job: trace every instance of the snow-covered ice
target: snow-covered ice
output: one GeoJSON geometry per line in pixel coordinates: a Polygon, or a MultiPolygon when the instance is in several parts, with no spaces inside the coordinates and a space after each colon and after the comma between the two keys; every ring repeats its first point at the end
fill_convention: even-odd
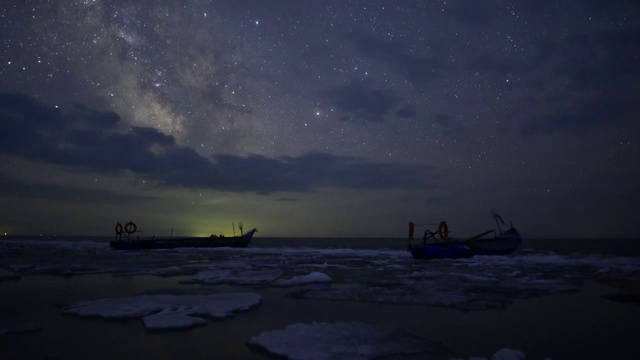
{"type": "Polygon", "coordinates": [[[185,329],[200,325],[205,325],[208,321],[202,318],[188,315],[184,312],[180,311],[164,310],[163,311],[143,317],[143,323],[147,329],[157,330],[180,329],[185,329]]]}
{"type": "Polygon", "coordinates": [[[261,301],[261,295],[253,293],[220,293],[205,295],[180,295],[164,294],[142,295],[124,298],[110,298],[72,303],[63,307],[63,313],[86,317],[99,317],[111,319],[119,319],[142,318],[146,328],[151,329],[164,329],[187,328],[206,323],[202,317],[221,319],[232,316],[234,312],[245,311],[257,307],[261,301]]]}
{"type": "Polygon", "coordinates": [[[324,273],[320,272],[313,272],[306,275],[302,275],[291,277],[293,278],[283,280],[278,283],[278,285],[283,286],[295,286],[308,284],[315,283],[329,283],[333,281],[329,276],[324,273]]]}
{"type": "Polygon", "coordinates": [[[411,304],[445,307],[466,311],[506,308],[515,300],[557,293],[578,291],[585,282],[605,278],[636,282],[640,282],[640,263],[634,258],[592,255],[522,252],[507,256],[477,256],[470,259],[415,261],[407,251],[386,249],[343,249],[267,247],[162,250],[125,252],[111,249],[107,244],[87,241],[73,242],[51,240],[43,241],[0,241],[0,249],[5,256],[0,264],[12,278],[34,274],[48,274],[67,277],[109,272],[115,276],[151,275],[166,277],[179,276],[181,284],[230,285],[272,287],[291,286],[290,295],[303,298],[411,304]],[[313,286],[320,281],[323,286],[313,286]]]}
{"type": "Polygon", "coordinates": [[[396,328],[352,322],[348,323],[315,323],[307,324],[299,323],[290,325],[283,329],[264,332],[257,336],[251,338],[248,343],[249,346],[288,359],[320,360],[325,359],[372,359],[385,356],[403,354],[442,354],[452,351],[440,342],[424,339],[406,331],[396,328]]]}
{"type": "MultiPolygon", "coordinates": [[[[197,282],[214,285],[219,284],[257,285],[265,285],[273,282],[281,276],[283,272],[281,270],[273,269],[243,269],[239,270],[235,269],[212,269],[206,271],[198,272],[191,278],[191,282],[197,282]]],[[[183,283],[187,283],[190,281],[186,281],[183,283]]]]}
{"type": "MultiPolygon", "coordinates": [[[[593,255],[521,252],[508,256],[477,256],[470,259],[415,261],[407,251],[384,249],[342,249],[267,247],[161,250],[124,252],[111,249],[104,243],[55,241],[0,241],[0,280],[24,281],[25,277],[43,274],[55,276],[72,277],[94,274],[110,274],[117,277],[142,275],[176,278],[175,286],[184,287],[184,291],[172,289],[167,292],[185,295],[156,294],[140,295],[123,298],[105,298],[71,303],[61,308],[65,314],[113,319],[141,319],[146,329],[161,330],[184,329],[206,324],[209,318],[226,318],[237,312],[256,308],[262,302],[260,294],[237,289],[251,287],[267,296],[282,294],[294,298],[434,306],[463,311],[471,311],[507,308],[516,300],[564,292],[576,292],[587,282],[596,281],[613,287],[624,293],[610,295],[607,299],[639,302],[640,264],[637,258],[593,255]],[[198,294],[188,294],[194,287],[198,294]]],[[[447,350],[445,345],[418,337],[402,330],[359,323],[298,323],[279,330],[275,329],[247,336],[251,347],[289,358],[363,358],[447,350]]],[[[501,349],[492,356],[476,354],[465,359],[519,360],[525,357],[519,350],[501,349]]],[[[34,331],[40,327],[35,323],[22,323],[17,325],[0,326],[0,334],[19,331],[34,331]]]]}

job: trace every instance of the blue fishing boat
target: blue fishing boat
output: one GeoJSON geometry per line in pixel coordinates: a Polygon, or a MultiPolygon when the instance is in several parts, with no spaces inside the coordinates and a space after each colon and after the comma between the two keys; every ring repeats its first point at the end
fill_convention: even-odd
{"type": "Polygon", "coordinates": [[[412,222],[409,223],[409,242],[408,249],[411,253],[414,259],[447,259],[466,258],[478,255],[507,255],[515,251],[522,244],[522,238],[516,229],[512,226],[503,232],[500,226],[501,222],[504,226],[504,222],[498,214],[492,214],[498,226],[498,232],[492,229],[463,240],[457,240],[449,236],[448,226],[445,220],[438,223],[438,230],[435,232],[429,229],[425,230],[422,244],[411,244],[411,240],[416,226],[428,226],[436,224],[432,224],[416,225],[412,222]]]}

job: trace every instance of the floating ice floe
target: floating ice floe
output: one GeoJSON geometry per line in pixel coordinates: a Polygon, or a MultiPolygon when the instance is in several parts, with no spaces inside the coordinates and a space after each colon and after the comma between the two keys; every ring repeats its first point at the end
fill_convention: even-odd
{"type": "MultiPolygon", "coordinates": [[[[12,277],[45,274],[68,277],[96,273],[109,273],[119,276],[133,275],[178,276],[186,278],[181,284],[273,286],[309,284],[310,278],[291,277],[300,274],[309,274],[320,271],[332,280],[319,286],[291,289],[291,295],[304,298],[410,304],[446,307],[466,311],[506,308],[515,300],[562,292],[578,291],[585,282],[607,277],[640,283],[640,264],[635,257],[608,257],[596,255],[564,255],[553,253],[522,252],[508,256],[478,256],[467,259],[416,261],[406,251],[382,249],[342,249],[267,247],[231,248],[162,250],[125,252],[112,250],[104,243],[79,242],[71,244],[59,241],[9,241],[0,241],[0,251],[4,256],[0,261],[0,266],[12,272],[12,277]]],[[[624,296],[614,296],[622,301],[638,301],[636,295],[630,296],[626,290],[624,296]]]]}
{"type": "Polygon", "coordinates": [[[329,283],[333,281],[329,276],[324,273],[320,272],[313,272],[306,275],[295,276],[289,279],[283,280],[277,283],[277,285],[284,286],[296,286],[314,283],[329,283]]]}
{"type": "Polygon", "coordinates": [[[207,324],[207,320],[202,318],[188,315],[184,312],[172,310],[163,310],[163,311],[143,317],[143,323],[147,329],[158,330],[181,329],[187,329],[195,326],[207,324]]]}
{"type": "Polygon", "coordinates": [[[414,354],[444,354],[452,351],[440,342],[424,339],[402,329],[354,322],[344,323],[314,323],[308,324],[301,323],[290,325],[283,329],[265,332],[250,339],[248,343],[249,347],[292,360],[300,359],[309,360],[336,359],[372,359],[391,355],[414,354]]]}
{"type": "Polygon", "coordinates": [[[203,271],[196,274],[191,278],[191,281],[186,281],[183,283],[195,282],[215,285],[216,284],[227,284],[250,285],[264,285],[272,283],[276,280],[283,274],[283,270],[273,269],[244,269],[240,270],[230,269],[213,269],[211,270],[203,271]]]}
{"type": "Polygon", "coordinates": [[[30,332],[36,331],[40,329],[41,325],[35,322],[18,322],[14,323],[10,323],[0,324],[0,336],[11,333],[30,332]]]}
{"type": "Polygon", "coordinates": [[[220,293],[205,295],[180,295],[164,294],[142,295],[125,298],[110,298],[72,303],[63,307],[63,313],[86,317],[99,317],[111,319],[119,319],[142,318],[146,328],[155,330],[164,329],[175,329],[188,328],[206,323],[202,317],[221,319],[232,316],[235,312],[248,310],[257,307],[261,301],[260,295],[253,293],[220,293]]]}

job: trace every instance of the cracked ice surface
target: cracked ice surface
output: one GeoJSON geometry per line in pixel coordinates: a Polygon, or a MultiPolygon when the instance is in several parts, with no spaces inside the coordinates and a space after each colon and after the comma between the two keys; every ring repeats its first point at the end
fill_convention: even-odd
{"type": "Polygon", "coordinates": [[[125,298],[110,298],[72,303],[63,307],[63,313],[85,317],[99,317],[111,319],[119,319],[142,318],[146,328],[154,330],[188,328],[206,323],[205,317],[220,319],[230,317],[236,312],[248,310],[258,306],[261,300],[260,295],[253,293],[221,293],[206,295],[176,295],[166,294],[142,295],[125,298]]]}
{"type": "Polygon", "coordinates": [[[348,323],[319,323],[305,324],[301,323],[290,325],[283,329],[264,332],[250,339],[248,343],[249,346],[288,359],[320,360],[325,359],[372,359],[390,355],[407,354],[440,354],[450,352],[449,348],[439,342],[424,339],[403,330],[391,327],[364,324],[362,323],[350,322],[348,323]]]}
{"type": "Polygon", "coordinates": [[[289,279],[285,279],[280,281],[277,285],[286,286],[292,286],[308,284],[315,283],[328,283],[333,282],[331,278],[325,274],[321,272],[313,272],[306,275],[295,276],[289,279]]]}
{"type": "Polygon", "coordinates": [[[196,283],[213,286],[220,284],[269,287],[291,286],[290,295],[298,297],[319,299],[416,304],[454,308],[464,311],[505,308],[515,300],[562,292],[577,291],[585,282],[606,278],[610,282],[640,282],[640,263],[637,258],[592,255],[522,252],[507,256],[478,256],[468,259],[415,261],[407,251],[387,249],[341,249],[290,247],[251,247],[239,249],[226,248],[137,251],[120,251],[109,248],[108,244],[88,241],[8,241],[0,241],[0,266],[17,278],[34,274],[48,274],[62,276],[74,276],[99,273],[110,273],[116,276],[150,275],[161,276],[180,276],[186,278],[182,283],[196,283]]]}
{"type": "Polygon", "coordinates": [[[195,282],[209,284],[227,284],[250,285],[265,285],[273,282],[281,276],[283,271],[275,269],[243,269],[239,270],[233,269],[213,269],[196,273],[191,279],[191,281],[186,281],[183,283],[195,282]]]}

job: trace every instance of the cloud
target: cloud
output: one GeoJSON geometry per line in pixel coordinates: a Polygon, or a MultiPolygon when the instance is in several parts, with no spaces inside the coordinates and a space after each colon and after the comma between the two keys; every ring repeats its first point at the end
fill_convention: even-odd
{"type": "Polygon", "coordinates": [[[588,90],[614,91],[618,89],[624,91],[635,85],[629,77],[640,74],[640,44],[637,40],[640,36],[640,30],[632,30],[628,31],[613,31],[590,34],[579,34],[568,40],[564,47],[563,60],[557,70],[558,76],[568,76],[571,89],[579,91],[588,90]]]}
{"type": "Polygon", "coordinates": [[[555,133],[579,133],[596,129],[636,118],[640,113],[640,105],[637,94],[637,84],[640,79],[640,45],[636,40],[640,35],[640,31],[618,31],[614,32],[583,33],[572,36],[563,43],[551,43],[547,41],[540,43],[540,54],[547,60],[540,68],[531,71],[539,72],[551,66],[552,77],[542,81],[540,89],[552,87],[559,89],[554,92],[523,99],[519,105],[525,115],[519,130],[522,135],[527,136],[555,133]],[[562,85],[558,86],[555,81],[561,81],[562,85]]]}
{"type": "MultiPolygon", "coordinates": [[[[425,84],[442,77],[444,73],[449,67],[446,62],[447,55],[439,54],[435,54],[431,56],[418,56],[412,55],[408,48],[403,42],[390,40],[385,40],[377,38],[369,34],[357,34],[352,37],[355,49],[359,54],[387,63],[389,69],[397,69],[404,74],[407,80],[415,84],[425,84]]],[[[430,46],[437,51],[433,52],[443,51],[445,47],[441,47],[435,42],[430,46]]]]}
{"type": "Polygon", "coordinates": [[[417,111],[413,108],[408,106],[400,109],[395,112],[395,115],[400,118],[416,118],[418,115],[417,111]]]}
{"type": "Polygon", "coordinates": [[[472,71],[476,71],[486,73],[507,74],[517,69],[517,67],[514,61],[510,58],[491,55],[481,55],[471,59],[470,67],[472,71]]]}
{"type": "Polygon", "coordinates": [[[129,194],[122,194],[115,192],[106,190],[83,188],[62,185],[22,182],[4,177],[0,174],[0,197],[25,198],[36,198],[42,200],[59,200],[88,203],[102,203],[121,204],[144,200],[152,199],[151,197],[129,194]]]}
{"type": "Polygon", "coordinates": [[[581,133],[602,127],[609,124],[616,123],[624,116],[627,106],[623,100],[615,97],[600,96],[595,98],[576,100],[572,98],[548,99],[546,102],[552,104],[553,112],[549,112],[530,117],[520,130],[520,133],[525,136],[530,136],[538,134],[565,133],[581,133]]]}
{"type": "Polygon", "coordinates": [[[456,121],[454,117],[450,115],[444,114],[438,113],[440,114],[435,114],[434,118],[434,122],[440,126],[443,134],[451,136],[457,134],[465,132],[464,126],[458,121],[456,121]]]}
{"type": "MultiPolygon", "coordinates": [[[[192,188],[206,188],[224,191],[267,193],[282,191],[309,192],[325,187],[361,189],[385,189],[396,188],[427,189],[435,186],[431,167],[373,162],[352,157],[315,153],[297,157],[268,158],[258,155],[243,157],[231,155],[217,155],[210,158],[203,157],[190,148],[177,145],[173,137],[163,134],[152,128],[136,127],[119,128],[120,117],[116,114],[98,112],[79,105],[68,115],[24,95],[16,94],[0,94],[0,152],[42,162],[76,167],[115,174],[129,172],[151,179],[164,186],[192,188]]],[[[373,92],[361,97],[356,94],[352,102],[344,101],[345,106],[365,107],[365,114],[375,108],[385,114],[396,101],[393,97],[385,95],[378,96],[373,92]],[[383,105],[369,105],[372,100],[381,100],[383,105]]]]}
{"type": "Polygon", "coordinates": [[[497,22],[493,13],[489,9],[489,5],[486,1],[470,0],[465,0],[448,10],[447,12],[462,23],[475,29],[484,30],[488,29],[497,22]]]}
{"type": "Polygon", "coordinates": [[[354,80],[348,84],[325,92],[325,96],[340,110],[346,114],[342,119],[358,122],[376,122],[381,123],[385,121],[385,117],[400,103],[402,99],[389,91],[378,89],[372,89],[367,87],[362,81],[354,80]]]}

